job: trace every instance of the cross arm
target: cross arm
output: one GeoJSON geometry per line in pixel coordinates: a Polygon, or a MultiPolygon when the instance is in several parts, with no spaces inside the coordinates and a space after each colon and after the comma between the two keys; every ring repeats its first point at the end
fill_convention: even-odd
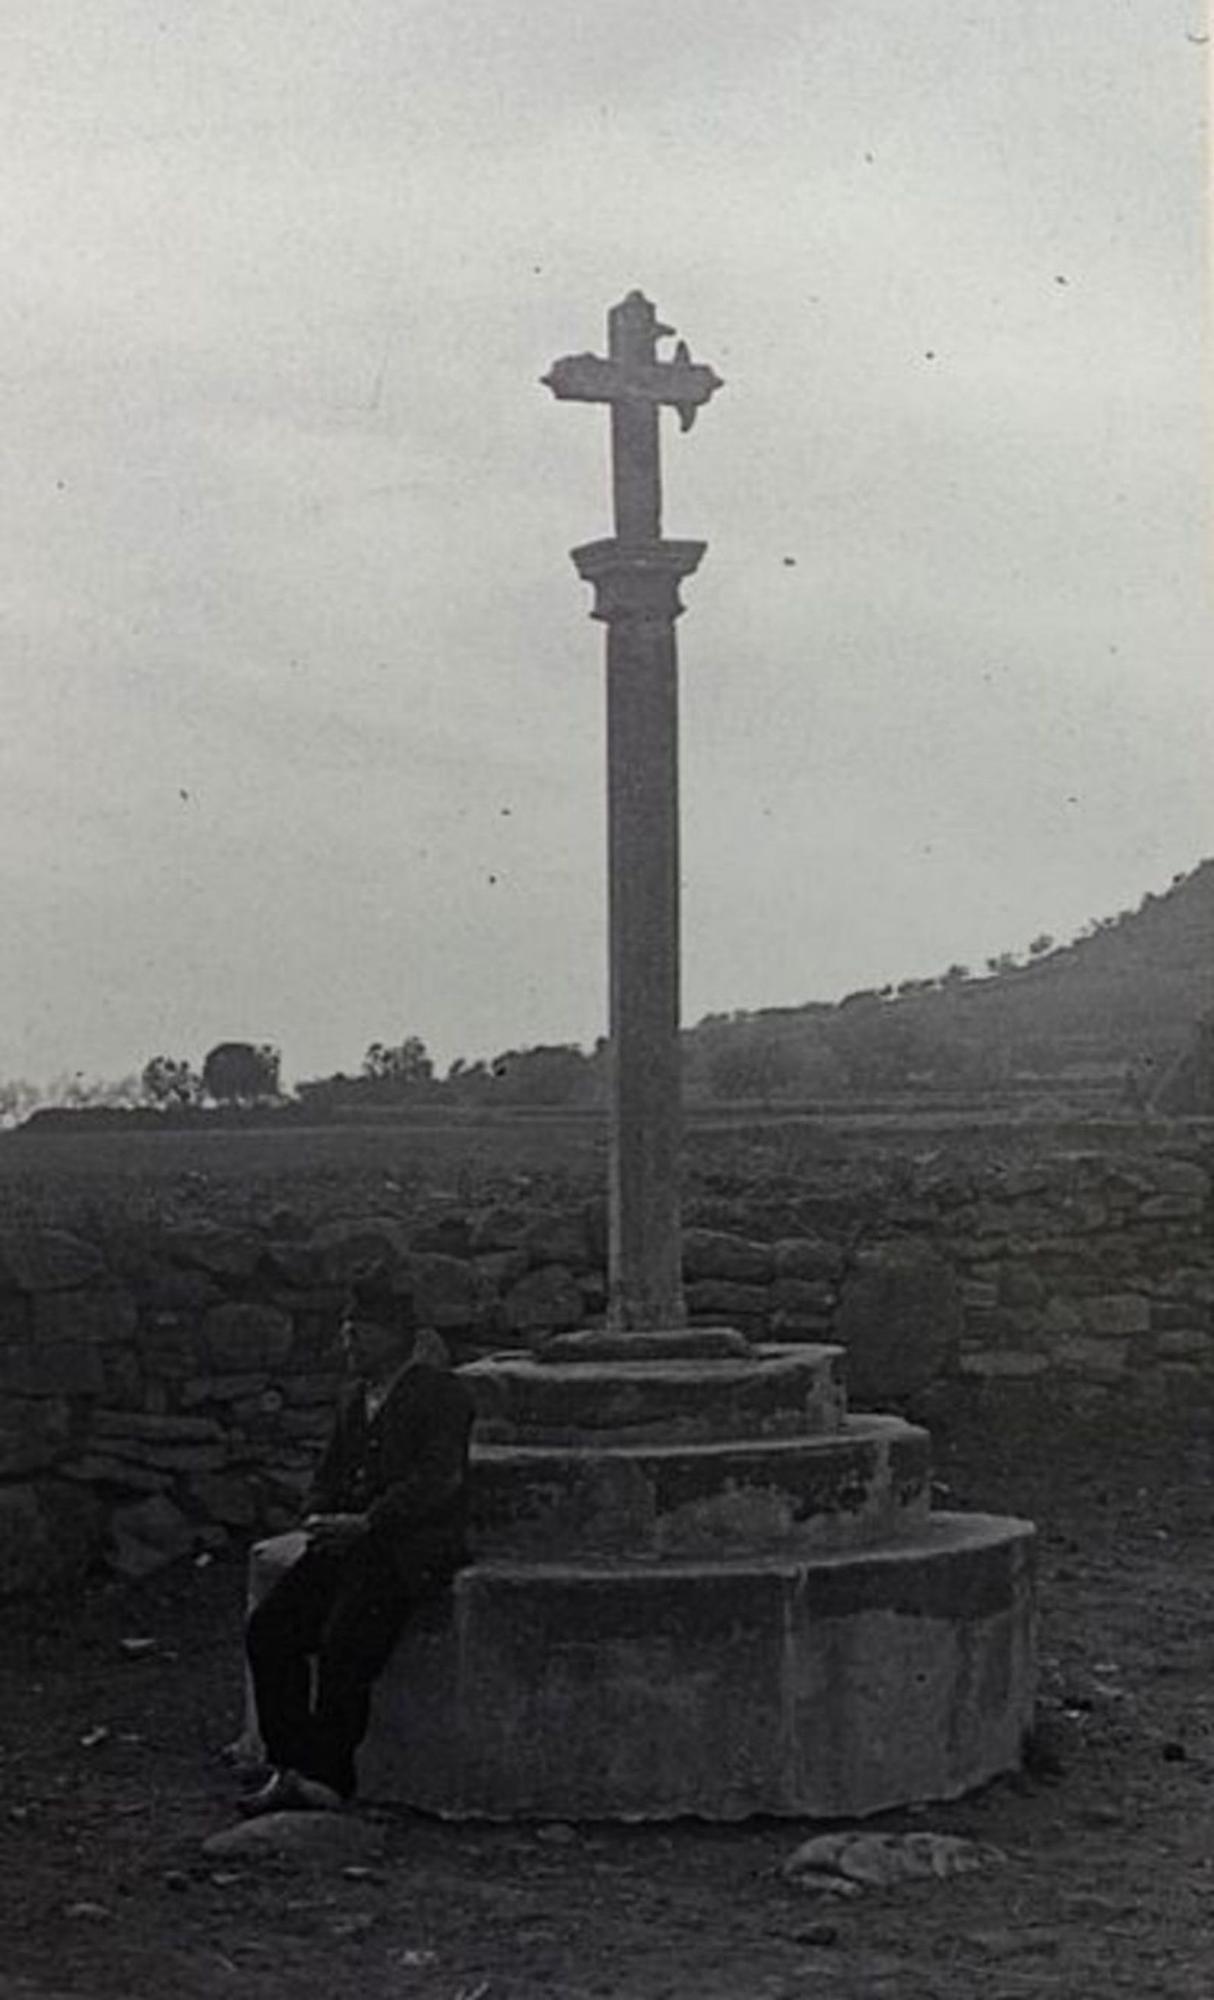
{"type": "Polygon", "coordinates": [[[711,366],[691,361],[685,342],[679,342],[671,361],[625,362],[591,353],[568,356],[555,362],[542,381],[558,399],[613,404],[626,403],[674,406],[684,432],[691,427],[699,410],[723,383],[711,366]]]}

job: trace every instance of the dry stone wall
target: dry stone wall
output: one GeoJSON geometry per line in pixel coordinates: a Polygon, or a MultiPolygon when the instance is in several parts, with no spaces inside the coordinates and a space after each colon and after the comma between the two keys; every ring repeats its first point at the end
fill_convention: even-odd
{"type": "MultiPolygon", "coordinates": [[[[338,1379],[335,1331],[349,1279],[370,1264],[386,1265],[420,1323],[441,1329],[459,1361],[508,1347],[539,1347],[551,1334],[601,1320],[606,1302],[603,1206],[577,1197],[549,1207],[516,1197],[473,1205],[447,1197],[402,1212],[332,1215],[305,1223],[287,1212],[254,1223],[114,1221],[92,1232],[40,1222],[0,1226],[0,1594],[60,1585],[102,1558],[128,1577],[292,1521],[327,1427],[338,1379]]],[[[1192,1401],[1214,1386],[1214,1143],[1191,1139],[1174,1147],[1065,1152],[1011,1163],[934,1155],[866,1162],[860,1175],[708,1175],[690,1202],[684,1266],[690,1317],[785,1342],[839,1340],[847,1349],[852,1407],[897,1407],[950,1382],[989,1396],[1047,1387],[1087,1414],[1107,1398],[1192,1401]]]]}

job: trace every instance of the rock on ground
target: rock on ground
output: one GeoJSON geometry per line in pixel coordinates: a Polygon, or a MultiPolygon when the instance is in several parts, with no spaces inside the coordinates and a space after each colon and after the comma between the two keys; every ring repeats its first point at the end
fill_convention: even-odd
{"type": "Polygon", "coordinates": [[[249,1819],[212,1835],[203,1841],[203,1851],[209,1858],[253,1860],[265,1856],[293,1856],[330,1860],[343,1865],[368,1859],[381,1853],[384,1841],[378,1826],[354,1814],[339,1812],[286,1811],[249,1819]]]}

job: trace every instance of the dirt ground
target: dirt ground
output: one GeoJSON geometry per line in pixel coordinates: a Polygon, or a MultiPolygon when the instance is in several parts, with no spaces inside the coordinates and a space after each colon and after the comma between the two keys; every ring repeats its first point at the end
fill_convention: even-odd
{"type": "Polygon", "coordinates": [[[590,2000],[850,2000],[886,1994],[900,2000],[1012,2000],[1021,1996],[1214,1996],[1214,1502],[1208,1433],[1192,1424],[1170,1436],[1056,1438],[987,1421],[936,1440],[947,1505],[984,1505],[1033,1515],[1041,1527],[1041,1730],[1031,1769],[958,1804],[887,1817],[880,1825],[961,1833],[998,1845],[1007,1859],[987,1872],[823,1902],[780,1878],[779,1866],[811,1828],[769,1821],[734,1827],[453,1827],[404,1813],[370,1815],[383,1850],[369,1862],[221,1861],[202,1855],[201,1840],[231,1821],[232,1779],[216,1755],[238,1720],[240,1565],[236,1558],[177,1571],[137,1588],[100,1584],[71,1606],[8,1606],[0,1646],[0,1997],[90,1996],[95,2000],[196,2000],[196,1996],[360,1995],[362,2000],[590,2000]]]}

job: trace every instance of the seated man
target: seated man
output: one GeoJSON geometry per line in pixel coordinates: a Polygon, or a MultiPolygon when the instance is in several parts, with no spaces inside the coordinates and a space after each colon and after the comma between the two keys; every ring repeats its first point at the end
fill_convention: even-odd
{"type": "Polygon", "coordinates": [[[471,1394],[451,1370],[443,1342],[433,1332],[412,1336],[409,1302],[394,1296],[381,1277],[356,1284],[343,1320],[341,1338],[350,1383],[342,1393],[331,1438],[306,1503],[304,1552],[254,1609],[247,1624],[246,1643],[260,1733],[274,1772],[268,1783],[242,1803],[248,1813],[341,1806],[356,1790],[355,1753],[367,1727],[372,1685],[388,1659],[412,1607],[444,1590],[465,1560],[469,1439],[474,1413],[471,1394]]]}

